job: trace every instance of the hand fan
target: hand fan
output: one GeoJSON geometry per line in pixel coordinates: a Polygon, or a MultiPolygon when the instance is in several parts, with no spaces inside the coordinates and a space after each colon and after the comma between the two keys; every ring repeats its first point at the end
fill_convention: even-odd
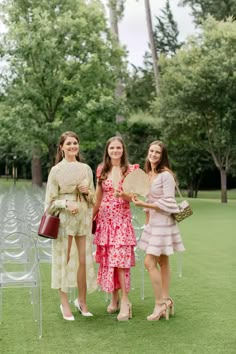
{"type": "Polygon", "coordinates": [[[87,167],[85,164],[78,162],[72,162],[64,165],[60,166],[60,170],[58,172],[57,177],[61,190],[62,194],[63,192],[64,188],[67,193],[71,193],[76,189],[78,185],[83,184],[85,184],[88,177],[87,167]]]}
{"type": "Polygon", "coordinates": [[[122,185],[125,192],[128,193],[133,193],[142,196],[146,196],[149,190],[149,180],[147,175],[142,169],[138,169],[131,172],[126,176],[122,185]]]}

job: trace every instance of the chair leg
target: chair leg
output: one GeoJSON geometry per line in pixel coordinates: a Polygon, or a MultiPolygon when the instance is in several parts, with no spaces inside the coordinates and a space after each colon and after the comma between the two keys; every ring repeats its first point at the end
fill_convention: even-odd
{"type": "Polygon", "coordinates": [[[0,284],[0,325],[2,322],[2,293],[3,291],[0,284]]]}
{"type": "Polygon", "coordinates": [[[145,295],[144,286],[144,278],[145,270],[144,261],[143,252],[141,258],[140,256],[141,264],[140,263],[141,271],[141,280],[140,295],[141,300],[144,300],[145,295]]]}
{"type": "Polygon", "coordinates": [[[42,300],[41,287],[39,284],[37,288],[38,296],[38,331],[39,339],[43,338],[42,337],[42,300]]]}
{"type": "Polygon", "coordinates": [[[74,304],[74,300],[77,298],[76,289],[77,288],[69,288],[68,291],[68,299],[69,303],[74,304]]]}
{"type": "Polygon", "coordinates": [[[178,275],[181,279],[182,275],[182,252],[177,252],[177,257],[178,271],[178,275]]]}

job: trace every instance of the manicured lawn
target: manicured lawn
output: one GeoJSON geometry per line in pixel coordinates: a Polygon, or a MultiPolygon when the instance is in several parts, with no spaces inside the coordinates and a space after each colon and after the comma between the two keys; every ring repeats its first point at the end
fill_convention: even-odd
{"type": "Polygon", "coordinates": [[[142,267],[140,260],[132,271],[132,289],[130,297],[133,304],[133,319],[127,322],[116,322],[116,315],[110,315],[106,313],[106,298],[104,293],[97,292],[88,296],[89,309],[94,313],[94,318],[83,318],[79,313],[75,313],[76,322],[67,322],[63,320],[59,311],[59,302],[57,292],[50,289],[50,265],[46,264],[41,265],[43,295],[43,336],[42,340],[37,340],[37,326],[32,320],[32,313],[27,290],[5,290],[3,302],[3,322],[0,327],[0,352],[12,354],[25,353],[44,353],[48,354],[73,353],[90,354],[107,353],[140,354],[144,353],[177,354],[224,354],[236,354],[236,332],[235,328],[236,306],[236,259],[235,255],[236,243],[236,201],[232,200],[223,205],[216,199],[209,200],[199,199],[191,200],[194,213],[192,217],[182,222],[180,227],[186,250],[182,257],[183,267],[183,275],[179,278],[177,270],[178,255],[171,256],[172,272],[171,295],[175,301],[176,313],[169,321],[162,320],[155,322],[148,322],[145,317],[153,311],[153,297],[148,275],[146,271],[144,284],[145,294],[144,302],[140,298],[141,274],[142,267]]]}

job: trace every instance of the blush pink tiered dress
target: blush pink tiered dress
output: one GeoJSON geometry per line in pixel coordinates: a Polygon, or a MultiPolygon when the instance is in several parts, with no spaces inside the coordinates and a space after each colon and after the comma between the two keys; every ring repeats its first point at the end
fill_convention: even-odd
{"type": "MultiPolygon", "coordinates": [[[[111,179],[107,179],[102,182],[102,188],[103,194],[102,199],[97,216],[97,227],[94,239],[94,243],[96,246],[96,262],[100,264],[99,266],[97,282],[103,291],[110,292],[120,289],[120,284],[118,274],[118,268],[125,268],[125,285],[127,293],[130,289],[130,268],[135,265],[135,261],[134,248],[136,244],[136,240],[134,230],[131,221],[131,214],[129,202],[119,198],[114,198],[114,190],[111,179]]],[[[129,165],[128,173],[140,167],[136,164],[134,165],[129,165]]],[[[101,173],[102,167],[98,165],[97,172],[97,178],[99,178],[101,173]]],[[[122,190],[122,179],[119,185],[119,189],[122,190]]]]}
{"type": "Polygon", "coordinates": [[[168,256],[176,252],[181,252],[185,250],[181,237],[178,226],[172,215],[173,213],[177,213],[179,210],[175,198],[175,182],[174,178],[170,172],[166,171],[158,174],[151,184],[148,196],[147,197],[147,203],[154,204],[161,210],[156,212],[154,209],[145,209],[145,211],[149,211],[150,216],[149,219],[149,223],[145,227],[138,245],[138,247],[148,254],[157,256],[164,255],[168,256]]]}

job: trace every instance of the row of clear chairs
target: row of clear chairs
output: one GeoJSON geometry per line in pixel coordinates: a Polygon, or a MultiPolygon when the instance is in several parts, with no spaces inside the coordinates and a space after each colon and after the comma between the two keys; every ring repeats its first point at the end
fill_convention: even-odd
{"type": "MultiPolygon", "coordinates": [[[[13,287],[19,287],[30,288],[30,299],[33,306],[34,319],[38,322],[38,335],[40,339],[42,335],[42,311],[41,288],[39,262],[51,262],[51,240],[37,237],[37,231],[44,207],[44,193],[40,190],[33,190],[25,188],[21,190],[15,190],[11,189],[0,196],[0,323],[2,320],[2,306],[4,303],[3,289],[13,287]]],[[[140,272],[140,281],[138,286],[140,287],[140,296],[143,301],[145,294],[144,280],[145,276],[144,259],[144,254],[136,246],[135,251],[136,262],[140,272]]],[[[138,215],[133,212],[132,222],[135,232],[137,243],[142,235],[143,226],[138,215]]],[[[182,277],[182,259],[178,257],[178,275],[182,277]]],[[[76,297],[73,292],[72,297],[76,297]]]]}
{"type": "Polygon", "coordinates": [[[8,299],[6,289],[13,288],[29,288],[29,297],[32,307],[34,320],[38,323],[38,337],[42,338],[42,310],[41,287],[40,271],[38,251],[37,240],[32,230],[34,225],[31,221],[35,222],[36,217],[29,216],[29,203],[30,196],[26,190],[14,190],[12,189],[1,195],[0,208],[0,284],[0,323],[3,319],[3,308],[8,299]]]}

